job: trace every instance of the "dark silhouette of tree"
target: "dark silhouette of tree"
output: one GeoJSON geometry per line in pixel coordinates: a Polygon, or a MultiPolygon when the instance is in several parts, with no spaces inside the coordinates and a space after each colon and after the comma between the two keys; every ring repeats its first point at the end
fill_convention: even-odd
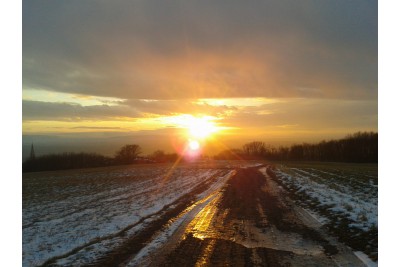
{"type": "Polygon", "coordinates": [[[156,150],[148,157],[155,162],[160,163],[170,162],[174,162],[178,159],[178,155],[175,153],[165,153],[164,151],[160,150],[156,150]]]}
{"type": "Polygon", "coordinates": [[[68,169],[89,168],[107,166],[112,165],[112,159],[98,154],[92,153],[62,153],[60,154],[52,154],[35,157],[34,159],[28,158],[23,164],[22,168],[24,172],[45,171],[62,170],[68,169]]]}
{"type": "MultiPolygon", "coordinates": [[[[322,141],[316,144],[297,144],[290,147],[287,160],[300,160],[323,161],[354,162],[360,162],[369,163],[378,162],[378,133],[370,132],[359,132],[354,134],[346,136],[347,137],[338,140],[322,141]]],[[[285,159],[284,151],[282,150],[272,159],[285,159]]]]}
{"type": "Polygon", "coordinates": [[[290,148],[289,157],[290,159],[295,160],[299,160],[303,159],[303,146],[301,145],[294,145],[290,148]]]}
{"type": "Polygon", "coordinates": [[[165,162],[167,161],[165,152],[161,150],[156,150],[156,152],[155,150],[151,156],[150,154],[150,158],[156,162],[165,162]]]}
{"type": "MultiPolygon", "coordinates": [[[[328,161],[370,163],[374,163],[378,162],[378,133],[370,132],[359,132],[338,140],[322,141],[316,144],[296,144],[289,147],[280,147],[277,149],[271,146],[267,146],[264,142],[256,141],[245,144],[242,149],[234,149],[222,151],[213,158],[223,160],[250,159],[289,160],[328,161]]],[[[125,145],[117,151],[114,158],[107,157],[93,153],[68,153],[45,155],[36,157],[32,143],[30,157],[24,162],[22,168],[24,172],[57,170],[81,168],[88,168],[115,165],[116,164],[131,164],[137,162],[147,163],[154,162],[175,162],[179,156],[175,153],[168,154],[161,150],[157,150],[147,158],[141,158],[137,157],[141,154],[141,149],[139,145],[125,145]]]]}
{"type": "Polygon", "coordinates": [[[265,156],[265,154],[267,150],[265,143],[260,141],[254,141],[243,145],[243,153],[249,158],[259,158],[265,156]]]}
{"type": "Polygon", "coordinates": [[[142,153],[141,150],[140,146],[136,144],[132,144],[134,145],[126,145],[122,147],[117,151],[115,156],[115,160],[117,164],[130,164],[134,163],[138,156],[142,153]]]}
{"type": "Polygon", "coordinates": [[[273,160],[288,160],[289,158],[290,148],[281,146],[277,149],[271,148],[273,149],[268,150],[266,157],[267,158],[273,160]]]}
{"type": "Polygon", "coordinates": [[[295,144],[290,147],[280,147],[277,149],[273,147],[265,145],[265,143],[258,141],[251,142],[244,145],[241,151],[236,149],[234,154],[232,149],[231,150],[223,151],[214,157],[217,159],[238,159],[238,157],[234,157],[233,154],[240,155],[242,156],[239,158],[248,159],[258,159],[262,158],[272,160],[284,160],[319,161],[355,162],[364,163],[374,163],[378,162],[378,133],[370,132],[359,132],[338,140],[322,141],[316,144],[310,144],[306,143],[300,144],[295,144]]]}

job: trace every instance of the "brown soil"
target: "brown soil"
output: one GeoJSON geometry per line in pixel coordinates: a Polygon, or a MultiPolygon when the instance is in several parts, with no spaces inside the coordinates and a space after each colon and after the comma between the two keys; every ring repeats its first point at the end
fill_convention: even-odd
{"type": "Polygon", "coordinates": [[[347,248],[325,233],[323,228],[283,194],[277,184],[267,175],[262,174],[257,168],[237,169],[236,174],[231,177],[220,191],[213,192],[196,203],[196,195],[210,187],[207,181],[174,203],[169,210],[168,206],[162,216],[141,232],[130,238],[123,244],[90,266],[124,266],[132,262],[136,255],[173,221],[179,218],[186,217],[166,243],[149,254],[140,262],[139,266],[364,266],[360,260],[347,248]],[[191,209],[187,207],[196,207],[191,209]]]}
{"type": "Polygon", "coordinates": [[[322,230],[311,226],[300,219],[298,209],[280,196],[278,187],[269,179],[254,168],[238,169],[236,174],[228,181],[219,198],[209,204],[214,207],[204,207],[205,212],[199,214],[186,229],[181,241],[173,248],[163,260],[152,261],[154,266],[335,266],[339,265],[358,266],[364,266],[348,249],[332,239],[328,240],[322,230]]]}

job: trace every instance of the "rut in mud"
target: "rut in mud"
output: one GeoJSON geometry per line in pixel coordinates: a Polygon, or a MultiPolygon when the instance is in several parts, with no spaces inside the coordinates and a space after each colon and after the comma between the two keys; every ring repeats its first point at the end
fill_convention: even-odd
{"type": "Polygon", "coordinates": [[[259,172],[257,168],[249,168],[245,169],[238,169],[235,175],[230,178],[218,199],[211,204],[216,206],[206,208],[204,214],[199,213],[197,217],[186,229],[185,233],[181,240],[162,262],[157,261],[149,265],[174,266],[337,266],[338,262],[342,264],[349,263],[353,266],[364,266],[352,255],[347,255],[343,249],[338,249],[335,244],[331,244],[320,231],[304,224],[292,207],[283,201],[275,192],[276,188],[271,188],[265,176],[259,172]]]}
{"type": "Polygon", "coordinates": [[[271,195],[271,190],[266,182],[265,176],[255,169],[241,169],[231,180],[228,184],[227,188],[223,197],[221,208],[229,210],[227,220],[247,220],[252,222],[261,229],[269,227],[274,227],[280,231],[285,232],[290,232],[300,234],[303,238],[318,242],[323,245],[325,253],[328,255],[336,254],[338,251],[334,246],[330,245],[328,241],[323,238],[319,232],[306,226],[299,221],[291,209],[276,196],[271,195]],[[261,206],[261,211],[256,207],[261,206]],[[261,222],[266,221],[266,223],[261,222]]]}

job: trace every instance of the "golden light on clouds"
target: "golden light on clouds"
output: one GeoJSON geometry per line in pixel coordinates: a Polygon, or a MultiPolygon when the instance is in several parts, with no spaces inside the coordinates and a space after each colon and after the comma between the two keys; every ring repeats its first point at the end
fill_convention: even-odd
{"type": "Polygon", "coordinates": [[[110,106],[114,106],[118,104],[122,99],[111,97],[106,97],[86,95],[66,93],[50,91],[38,89],[32,89],[28,90],[22,90],[22,99],[29,101],[41,101],[45,100],[46,102],[65,103],[71,103],[78,104],[83,106],[87,106],[100,105],[106,104],[110,106]]]}
{"type": "Polygon", "coordinates": [[[126,2],[104,1],[95,5],[80,1],[47,2],[37,1],[23,1],[22,120],[24,143],[37,143],[38,136],[61,136],[60,144],[65,136],[86,137],[91,141],[91,136],[109,136],[126,143],[135,142],[143,146],[144,150],[184,147],[190,150],[188,141],[197,140],[201,154],[211,145],[221,141],[233,147],[249,141],[260,140],[273,144],[283,144],[293,142],[310,142],[339,137],[358,131],[377,131],[378,55],[377,1],[345,1],[340,6],[334,1],[287,2],[277,1],[259,1],[250,5],[241,1],[170,1],[139,0],[126,2]]]}
{"type": "Polygon", "coordinates": [[[242,98],[238,97],[240,98],[206,98],[198,99],[195,103],[202,104],[207,104],[213,106],[218,106],[239,107],[257,107],[269,104],[281,103],[286,101],[283,99],[274,98],[256,97],[242,98]]]}
{"type": "Polygon", "coordinates": [[[205,139],[211,136],[211,135],[228,129],[228,127],[224,127],[217,125],[217,121],[222,119],[215,116],[201,115],[203,116],[196,116],[189,114],[179,114],[181,115],[163,117],[159,117],[155,120],[161,125],[177,128],[183,129],[188,138],[205,139]]]}
{"type": "Polygon", "coordinates": [[[182,115],[184,116],[177,117],[177,124],[182,127],[186,128],[189,136],[194,138],[203,139],[208,137],[212,134],[220,130],[215,124],[213,121],[217,119],[216,118],[211,116],[195,117],[191,115],[182,115]]]}

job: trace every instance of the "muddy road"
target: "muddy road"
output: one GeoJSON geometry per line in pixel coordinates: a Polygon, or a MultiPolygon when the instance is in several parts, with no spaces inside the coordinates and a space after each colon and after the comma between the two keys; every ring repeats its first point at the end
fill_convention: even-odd
{"type": "Polygon", "coordinates": [[[225,180],[223,186],[215,187],[205,184],[197,188],[192,193],[181,198],[157,220],[148,225],[144,230],[128,240],[118,248],[106,255],[89,266],[365,266],[353,253],[348,247],[338,243],[336,239],[326,233],[320,223],[304,210],[296,205],[285,195],[283,191],[266,173],[266,167],[258,167],[249,168],[238,168],[225,180]]]}

